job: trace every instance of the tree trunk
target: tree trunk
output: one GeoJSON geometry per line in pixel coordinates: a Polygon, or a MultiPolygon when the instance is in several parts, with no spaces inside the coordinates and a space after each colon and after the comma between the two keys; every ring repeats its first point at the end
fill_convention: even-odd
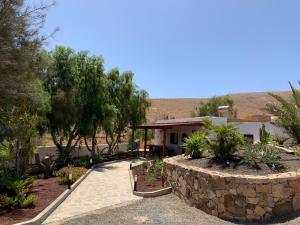
{"type": "Polygon", "coordinates": [[[134,144],[134,140],[135,130],[136,129],[132,128],[132,141],[131,146],[132,158],[133,156],[133,152],[134,144]]]}

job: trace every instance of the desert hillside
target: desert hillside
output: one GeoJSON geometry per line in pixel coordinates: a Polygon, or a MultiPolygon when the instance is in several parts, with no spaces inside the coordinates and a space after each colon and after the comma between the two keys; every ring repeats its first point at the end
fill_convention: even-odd
{"type": "MultiPolygon", "coordinates": [[[[148,122],[152,122],[167,117],[171,118],[176,117],[174,118],[190,117],[192,113],[201,101],[205,101],[208,99],[200,98],[176,98],[174,99],[151,99],[152,105],[148,112],[147,116],[148,122]]],[[[242,118],[246,115],[268,114],[264,109],[265,105],[268,103],[274,102],[274,99],[265,92],[256,92],[254,93],[249,93],[229,94],[233,99],[235,103],[235,106],[238,110],[238,117],[242,118]]],[[[281,96],[286,97],[289,95],[289,92],[272,92],[281,96]]]]}

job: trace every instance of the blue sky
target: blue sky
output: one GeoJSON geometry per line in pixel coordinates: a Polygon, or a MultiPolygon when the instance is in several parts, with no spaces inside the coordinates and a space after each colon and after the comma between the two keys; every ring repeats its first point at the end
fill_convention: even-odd
{"type": "Polygon", "coordinates": [[[199,97],[207,97],[232,93],[259,91],[288,90],[288,80],[296,83],[300,76],[300,1],[294,0],[168,0],[57,0],[57,5],[49,11],[44,32],[49,34],[56,27],[60,28],[55,37],[49,40],[48,49],[52,49],[57,45],[66,45],[78,50],[88,50],[93,54],[104,56],[106,70],[116,67],[123,71],[132,70],[135,74],[135,82],[141,87],[147,90],[152,98],[199,97]]]}

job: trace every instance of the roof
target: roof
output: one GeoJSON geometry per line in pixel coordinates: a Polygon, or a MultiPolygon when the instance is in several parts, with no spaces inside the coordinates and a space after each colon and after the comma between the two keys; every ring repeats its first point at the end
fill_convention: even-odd
{"type": "Polygon", "coordinates": [[[203,126],[203,122],[205,119],[209,119],[211,117],[195,117],[191,118],[184,118],[165,120],[161,120],[157,121],[154,123],[145,124],[138,127],[138,128],[147,129],[170,129],[174,127],[187,126],[203,126]]]}

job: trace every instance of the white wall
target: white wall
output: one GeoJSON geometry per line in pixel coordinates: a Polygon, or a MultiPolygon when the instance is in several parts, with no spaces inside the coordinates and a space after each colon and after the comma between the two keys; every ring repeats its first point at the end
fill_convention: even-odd
{"type": "Polygon", "coordinates": [[[276,135],[287,138],[290,136],[285,132],[285,130],[272,124],[268,122],[263,123],[261,122],[243,122],[241,123],[229,123],[237,126],[238,131],[244,135],[253,135],[254,139],[254,144],[258,143],[260,140],[260,129],[262,128],[263,124],[265,124],[265,128],[267,132],[268,132],[272,135],[276,135]]]}
{"type": "MultiPolygon", "coordinates": [[[[244,135],[253,135],[254,144],[258,143],[260,139],[260,128],[262,128],[262,125],[265,124],[266,131],[270,132],[272,135],[276,135],[287,138],[290,136],[282,128],[278,127],[273,124],[268,122],[264,123],[260,122],[231,122],[230,124],[235,125],[240,133],[244,135]]],[[[176,151],[177,154],[181,153],[181,148],[180,146],[182,142],[182,136],[184,133],[188,136],[192,134],[193,132],[201,129],[201,126],[184,126],[182,127],[178,127],[171,129],[167,129],[167,138],[166,142],[168,147],[173,147],[176,151]],[[178,133],[178,145],[170,144],[170,133],[178,133]]],[[[158,129],[154,131],[154,145],[163,145],[163,131],[158,129]]],[[[218,125],[227,124],[227,118],[221,117],[207,117],[207,119],[211,120],[214,125],[218,125]]]]}

